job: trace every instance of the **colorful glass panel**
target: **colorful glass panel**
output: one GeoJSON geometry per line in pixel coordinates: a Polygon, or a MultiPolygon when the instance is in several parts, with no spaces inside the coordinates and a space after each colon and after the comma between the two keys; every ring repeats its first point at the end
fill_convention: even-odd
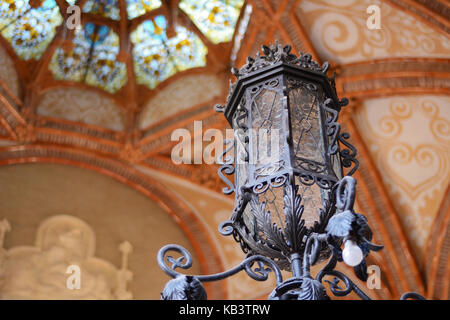
{"type": "Polygon", "coordinates": [[[120,20],[120,12],[118,4],[118,0],[87,0],[83,7],[83,12],[99,15],[114,20],[120,20]]]}
{"type": "Polygon", "coordinates": [[[73,48],[67,51],[60,47],[55,52],[50,63],[49,67],[56,79],[76,81],[99,87],[111,93],[117,92],[127,81],[127,77],[126,64],[115,60],[119,51],[119,37],[112,31],[107,26],[88,23],[84,27],[75,31],[73,42],[73,48]]]}
{"type": "Polygon", "coordinates": [[[182,0],[179,4],[179,6],[190,18],[205,36],[211,41],[216,44],[222,42],[227,42],[231,40],[234,32],[235,26],[244,2],[244,0],[182,0]]]}
{"type": "Polygon", "coordinates": [[[155,19],[146,21],[139,25],[131,35],[131,40],[134,46],[133,50],[134,64],[134,68],[137,80],[137,83],[146,85],[151,88],[155,88],[158,84],[178,72],[192,68],[205,66],[206,60],[207,48],[195,34],[181,26],[176,27],[176,37],[168,38],[166,33],[167,23],[164,16],[157,16],[155,19]]]}
{"type": "Polygon", "coordinates": [[[31,8],[28,1],[20,0],[4,0],[0,2],[0,30],[1,34],[11,45],[19,57],[24,60],[35,59],[39,59],[55,35],[56,29],[62,22],[62,18],[55,0],[44,0],[39,8],[31,8]]]}
{"type": "Polygon", "coordinates": [[[128,18],[131,19],[138,17],[150,11],[160,7],[161,5],[161,1],[159,0],[126,0],[127,4],[127,10],[128,18]]]}

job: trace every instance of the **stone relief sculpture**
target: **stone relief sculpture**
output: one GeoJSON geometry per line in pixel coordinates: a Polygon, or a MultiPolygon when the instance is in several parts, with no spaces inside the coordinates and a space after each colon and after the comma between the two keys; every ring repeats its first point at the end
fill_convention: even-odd
{"type": "Polygon", "coordinates": [[[75,217],[66,215],[57,215],[42,222],[37,231],[35,246],[19,246],[8,249],[2,248],[5,235],[11,228],[7,220],[0,221],[0,299],[132,299],[132,294],[127,288],[127,284],[134,276],[128,268],[128,257],[132,250],[131,244],[126,241],[119,246],[122,256],[122,265],[119,269],[109,262],[95,257],[95,234],[91,227],[83,221],[75,217]],[[68,286],[68,277],[79,276],[79,289],[68,286]],[[79,274],[67,273],[69,266],[78,266],[79,274]]]}

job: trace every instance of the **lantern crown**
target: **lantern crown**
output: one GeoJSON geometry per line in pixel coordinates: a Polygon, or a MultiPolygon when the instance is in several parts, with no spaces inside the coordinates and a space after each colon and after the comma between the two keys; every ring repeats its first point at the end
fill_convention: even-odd
{"type": "MultiPolygon", "coordinates": [[[[231,219],[222,226],[225,234],[232,232],[245,251],[262,254],[276,260],[281,267],[289,269],[292,255],[301,254],[305,250],[307,234],[323,232],[329,220],[336,211],[333,186],[344,177],[342,167],[352,167],[348,174],[353,174],[357,167],[356,150],[346,141],[347,135],[340,132],[338,117],[341,108],[347,104],[347,99],[338,100],[333,77],[328,79],[329,62],[318,64],[309,53],[292,54],[290,46],[274,45],[262,47],[262,54],[258,53],[255,58],[249,57],[243,68],[233,68],[232,72],[237,79],[231,86],[225,107],[216,106],[216,111],[223,112],[235,132],[234,147],[234,166],[228,163],[219,168],[219,175],[231,188],[224,188],[226,195],[236,191],[235,210],[231,219]],[[234,186],[223,174],[234,173],[234,186]],[[347,147],[341,150],[340,141],[347,147]]],[[[317,260],[323,260],[329,253],[324,246],[317,260]]]]}
{"type": "Polygon", "coordinates": [[[238,79],[247,75],[250,73],[268,66],[271,66],[278,63],[283,63],[297,66],[314,71],[325,73],[328,71],[329,63],[325,62],[321,67],[317,62],[313,60],[311,54],[307,53],[302,53],[298,56],[291,53],[292,46],[288,45],[283,46],[277,42],[275,44],[269,46],[263,45],[262,48],[263,56],[258,51],[256,58],[248,57],[247,59],[247,63],[240,69],[233,67],[231,71],[238,79]]]}
{"type": "Polygon", "coordinates": [[[218,104],[214,107],[215,111],[224,113],[228,121],[232,126],[232,118],[240,98],[245,88],[254,83],[277,74],[291,74],[295,77],[299,77],[307,79],[320,84],[327,91],[327,95],[332,99],[334,103],[333,107],[339,112],[342,106],[348,105],[348,100],[345,98],[338,100],[335,86],[335,74],[328,79],[327,75],[330,65],[327,61],[321,65],[313,59],[311,54],[299,52],[298,56],[292,53],[292,47],[288,45],[283,46],[277,42],[268,46],[263,45],[261,49],[262,53],[257,51],[256,57],[248,57],[246,63],[240,69],[233,67],[230,72],[238,79],[233,83],[230,81],[228,94],[225,105],[218,104]]]}

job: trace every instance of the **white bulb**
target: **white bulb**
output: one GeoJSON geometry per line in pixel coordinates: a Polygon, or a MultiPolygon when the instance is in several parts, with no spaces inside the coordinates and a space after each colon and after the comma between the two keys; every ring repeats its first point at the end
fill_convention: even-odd
{"type": "Polygon", "coordinates": [[[355,242],[351,240],[346,240],[344,245],[344,249],[342,252],[342,257],[345,263],[350,266],[353,267],[358,265],[362,262],[363,258],[363,252],[355,242]]]}

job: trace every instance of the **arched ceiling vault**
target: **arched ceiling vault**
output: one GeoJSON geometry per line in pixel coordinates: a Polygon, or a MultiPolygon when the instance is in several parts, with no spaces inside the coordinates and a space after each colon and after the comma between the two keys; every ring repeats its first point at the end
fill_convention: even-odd
{"type": "MultiPolygon", "coordinates": [[[[20,59],[8,41],[0,36],[0,44],[6,53],[5,60],[10,59],[15,67],[18,86],[11,86],[13,76],[0,78],[0,135],[3,143],[22,146],[46,145],[71,149],[84,154],[118,160],[131,169],[136,165],[157,169],[202,185],[219,192],[222,186],[216,174],[216,166],[194,165],[174,165],[169,156],[174,143],[169,140],[174,128],[185,128],[193,132],[193,120],[203,120],[203,129],[212,128],[226,129],[227,124],[223,117],[214,113],[212,106],[225,100],[227,79],[231,77],[228,71],[231,64],[244,65],[247,56],[255,55],[262,45],[278,40],[292,45],[295,51],[308,51],[319,62],[327,60],[331,61],[331,72],[337,72],[337,87],[339,95],[349,97],[351,102],[344,110],[341,121],[358,149],[361,166],[357,174],[358,184],[358,209],[367,215],[375,231],[377,241],[385,245],[385,249],[374,259],[382,263],[388,290],[382,297],[397,298],[404,291],[419,291],[433,298],[448,298],[449,283],[448,236],[448,192],[445,185],[436,191],[439,209],[432,215],[431,229],[425,240],[429,249],[423,253],[409,233],[408,222],[403,218],[404,204],[399,204],[393,191],[397,186],[383,176],[384,162],[378,158],[375,147],[383,138],[376,140],[358,125],[362,115],[374,105],[387,112],[400,102],[415,112],[431,110],[430,105],[437,104],[441,109],[430,118],[429,128],[434,121],[442,124],[437,133],[436,148],[448,145],[448,116],[450,89],[450,39],[449,32],[450,10],[447,3],[437,0],[381,0],[377,2],[382,8],[382,30],[371,33],[361,31],[367,17],[365,9],[370,1],[286,0],[249,0],[244,3],[231,41],[214,44],[197,26],[179,6],[179,1],[163,1],[160,7],[130,20],[125,17],[125,0],[118,0],[120,16],[118,20],[110,19],[97,14],[87,13],[82,14],[82,24],[93,23],[107,26],[119,36],[120,60],[128,65],[126,71],[128,82],[114,94],[81,82],[55,80],[48,68],[55,51],[63,42],[61,26],[56,28],[56,35],[39,61],[20,59]],[[182,71],[163,81],[154,88],[137,83],[129,41],[131,32],[147,21],[161,15],[166,16],[168,35],[174,23],[193,32],[207,48],[206,65],[182,71]],[[75,105],[88,116],[70,118],[62,106],[54,107],[58,112],[52,114],[44,108],[37,112],[41,102],[60,99],[61,95],[67,95],[71,105],[75,105]],[[162,112],[166,96],[172,106],[182,105],[185,95],[176,96],[183,88],[197,98],[171,112],[162,112]],[[100,97],[87,99],[84,104],[77,100],[78,92],[88,91],[100,97]],[[99,114],[115,103],[120,112],[99,114]],[[348,28],[337,22],[336,17],[349,20],[348,28]],[[220,85],[209,86],[214,76],[220,85]],[[421,106],[410,101],[426,99],[421,106]],[[86,104],[93,110],[84,110],[86,104]]],[[[67,1],[56,0],[64,17],[67,1]]],[[[10,153],[13,147],[4,147],[0,152],[0,157],[10,153]]],[[[408,124],[400,122],[406,133],[408,124]]]]}

